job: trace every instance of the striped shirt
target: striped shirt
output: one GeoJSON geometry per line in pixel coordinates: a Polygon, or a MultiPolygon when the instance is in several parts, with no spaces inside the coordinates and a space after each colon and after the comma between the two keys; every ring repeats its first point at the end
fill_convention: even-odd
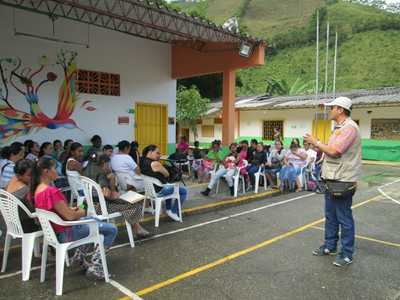
{"type": "Polygon", "coordinates": [[[1,171],[0,182],[0,188],[5,188],[8,184],[12,178],[15,174],[14,170],[15,164],[13,161],[7,160],[8,161],[4,163],[2,168],[0,171],[1,171]]]}

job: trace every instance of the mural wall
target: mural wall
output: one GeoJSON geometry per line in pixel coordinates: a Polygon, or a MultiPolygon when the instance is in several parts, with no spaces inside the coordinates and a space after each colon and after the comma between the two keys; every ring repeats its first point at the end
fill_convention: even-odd
{"type": "MultiPolygon", "coordinates": [[[[0,146],[15,140],[21,141],[32,139],[40,143],[57,139],[72,139],[88,145],[90,137],[95,134],[102,136],[104,143],[114,144],[123,139],[134,140],[135,124],[135,116],[132,110],[135,106],[135,102],[148,102],[168,104],[168,117],[175,117],[176,81],[170,78],[170,45],[151,41],[96,27],[92,27],[60,18],[55,21],[55,34],[58,39],[65,41],[87,42],[89,32],[90,39],[88,48],[72,44],[60,43],[14,35],[14,26],[20,32],[32,33],[36,36],[52,36],[53,32],[51,20],[46,16],[23,11],[1,6],[0,13],[0,54],[2,73],[0,80],[1,95],[0,104],[0,146]],[[14,25],[12,16],[15,12],[16,20],[14,25]],[[109,92],[102,92],[104,88],[109,88],[109,92]],[[119,90],[113,90],[119,85],[119,90]]],[[[168,126],[168,143],[175,143],[175,124],[168,126]]]]}
{"type": "MultiPolygon", "coordinates": [[[[21,58],[0,58],[0,65],[1,84],[0,89],[0,98],[3,103],[0,104],[0,142],[7,142],[9,139],[25,135],[44,128],[55,130],[62,127],[69,129],[74,129],[79,128],[76,122],[71,117],[76,107],[78,99],[76,84],[77,69],[76,62],[77,52],[61,50],[57,55],[57,61],[54,63],[62,70],[63,78],[62,84],[59,88],[58,95],[54,95],[58,102],[57,106],[57,110],[53,116],[46,115],[41,109],[40,103],[41,95],[41,88],[46,85],[54,84],[58,76],[53,72],[47,72],[47,68],[50,63],[47,57],[43,56],[38,59],[39,64],[36,68],[33,66],[25,66],[21,58]],[[30,108],[29,112],[22,111],[15,108],[12,103],[16,101],[10,98],[10,89],[13,89],[25,99],[30,108]]],[[[91,101],[85,101],[84,104],[88,104],[91,101]]],[[[89,111],[94,111],[92,107],[89,111]]]]}

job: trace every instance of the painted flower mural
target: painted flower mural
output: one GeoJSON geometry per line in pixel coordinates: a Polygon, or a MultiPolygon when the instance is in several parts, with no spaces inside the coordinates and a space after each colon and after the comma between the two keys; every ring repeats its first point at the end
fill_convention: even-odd
{"type": "Polygon", "coordinates": [[[43,76],[43,72],[48,64],[46,56],[43,56],[39,62],[40,67],[36,70],[29,68],[22,68],[22,62],[20,58],[10,58],[0,59],[0,77],[2,85],[0,88],[0,105],[0,141],[3,142],[13,137],[25,135],[35,130],[39,130],[43,128],[54,129],[63,128],[74,129],[79,127],[71,117],[77,104],[78,99],[75,86],[77,75],[76,59],[77,53],[69,51],[62,51],[58,52],[56,64],[62,68],[64,78],[58,93],[58,102],[57,111],[54,117],[52,118],[43,113],[39,105],[39,99],[40,89],[47,84],[56,81],[57,76],[54,72],[49,72],[43,76]],[[9,88],[15,89],[19,94],[23,95],[29,105],[30,111],[26,112],[14,108],[9,99],[9,88]],[[41,80],[36,80],[41,76],[41,80]]]}

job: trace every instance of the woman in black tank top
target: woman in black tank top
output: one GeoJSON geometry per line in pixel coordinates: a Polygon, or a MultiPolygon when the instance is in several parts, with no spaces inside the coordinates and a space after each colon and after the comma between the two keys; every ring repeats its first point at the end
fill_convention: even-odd
{"type": "MultiPolygon", "coordinates": [[[[174,185],[168,183],[169,174],[166,168],[159,161],[161,156],[159,148],[155,145],[150,145],[145,147],[143,151],[143,155],[140,162],[140,166],[142,174],[151,177],[158,179],[164,186],[161,187],[154,185],[156,192],[161,196],[166,196],[171,195],[174,191],[174,185]]],[[[176,221],[180,221],[179,214],[179,207],[178,202],[174,200],[173,205],[171,199],[169,199],[165,201],[166,203],[166,212],[168,216],[172,219],[176,221]]],[[[184,202],[187,198],[187,190],[183,187],[179,187],[180,201],[182,207],[184,202]]]]}

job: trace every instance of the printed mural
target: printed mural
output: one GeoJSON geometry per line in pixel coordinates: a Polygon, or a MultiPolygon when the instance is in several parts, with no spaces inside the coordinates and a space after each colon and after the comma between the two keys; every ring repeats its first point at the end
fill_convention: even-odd
{"type": "MultiPolygon", "coordinates": [[[[55,73],[51,72],[44,73],[49,61],[46,56],[41,57],[38,69],[33,69],[29,67],[24,67],[21,58],[6,58],[0,59],[0,75],[1,79],[0,92],[0,142],[4,142],[14,137],[25,135],[44,128],[53,129],[63,128],[72,129],[79,129],[76,123],[71,117],[75,109],[78,99],[76,88],[77,67],[76,62],[77,52],[61,50],[57,55],[56,65],[63,69],[63,81],[59,89],[57,111],[53,119],[42,112],[39,104],[40,96],[40,89],[45,85],[56,82],[57,76],[55,73]],[[9,98],[11,88],[20,93],[29,105],[30,111],[27,112],[16,109],[9,98]]],[[[86,101],[80,106],[83,107],[91,101],[86,101]]],[[[95,111],[92,107],[87,111],[95,111]]]]}

